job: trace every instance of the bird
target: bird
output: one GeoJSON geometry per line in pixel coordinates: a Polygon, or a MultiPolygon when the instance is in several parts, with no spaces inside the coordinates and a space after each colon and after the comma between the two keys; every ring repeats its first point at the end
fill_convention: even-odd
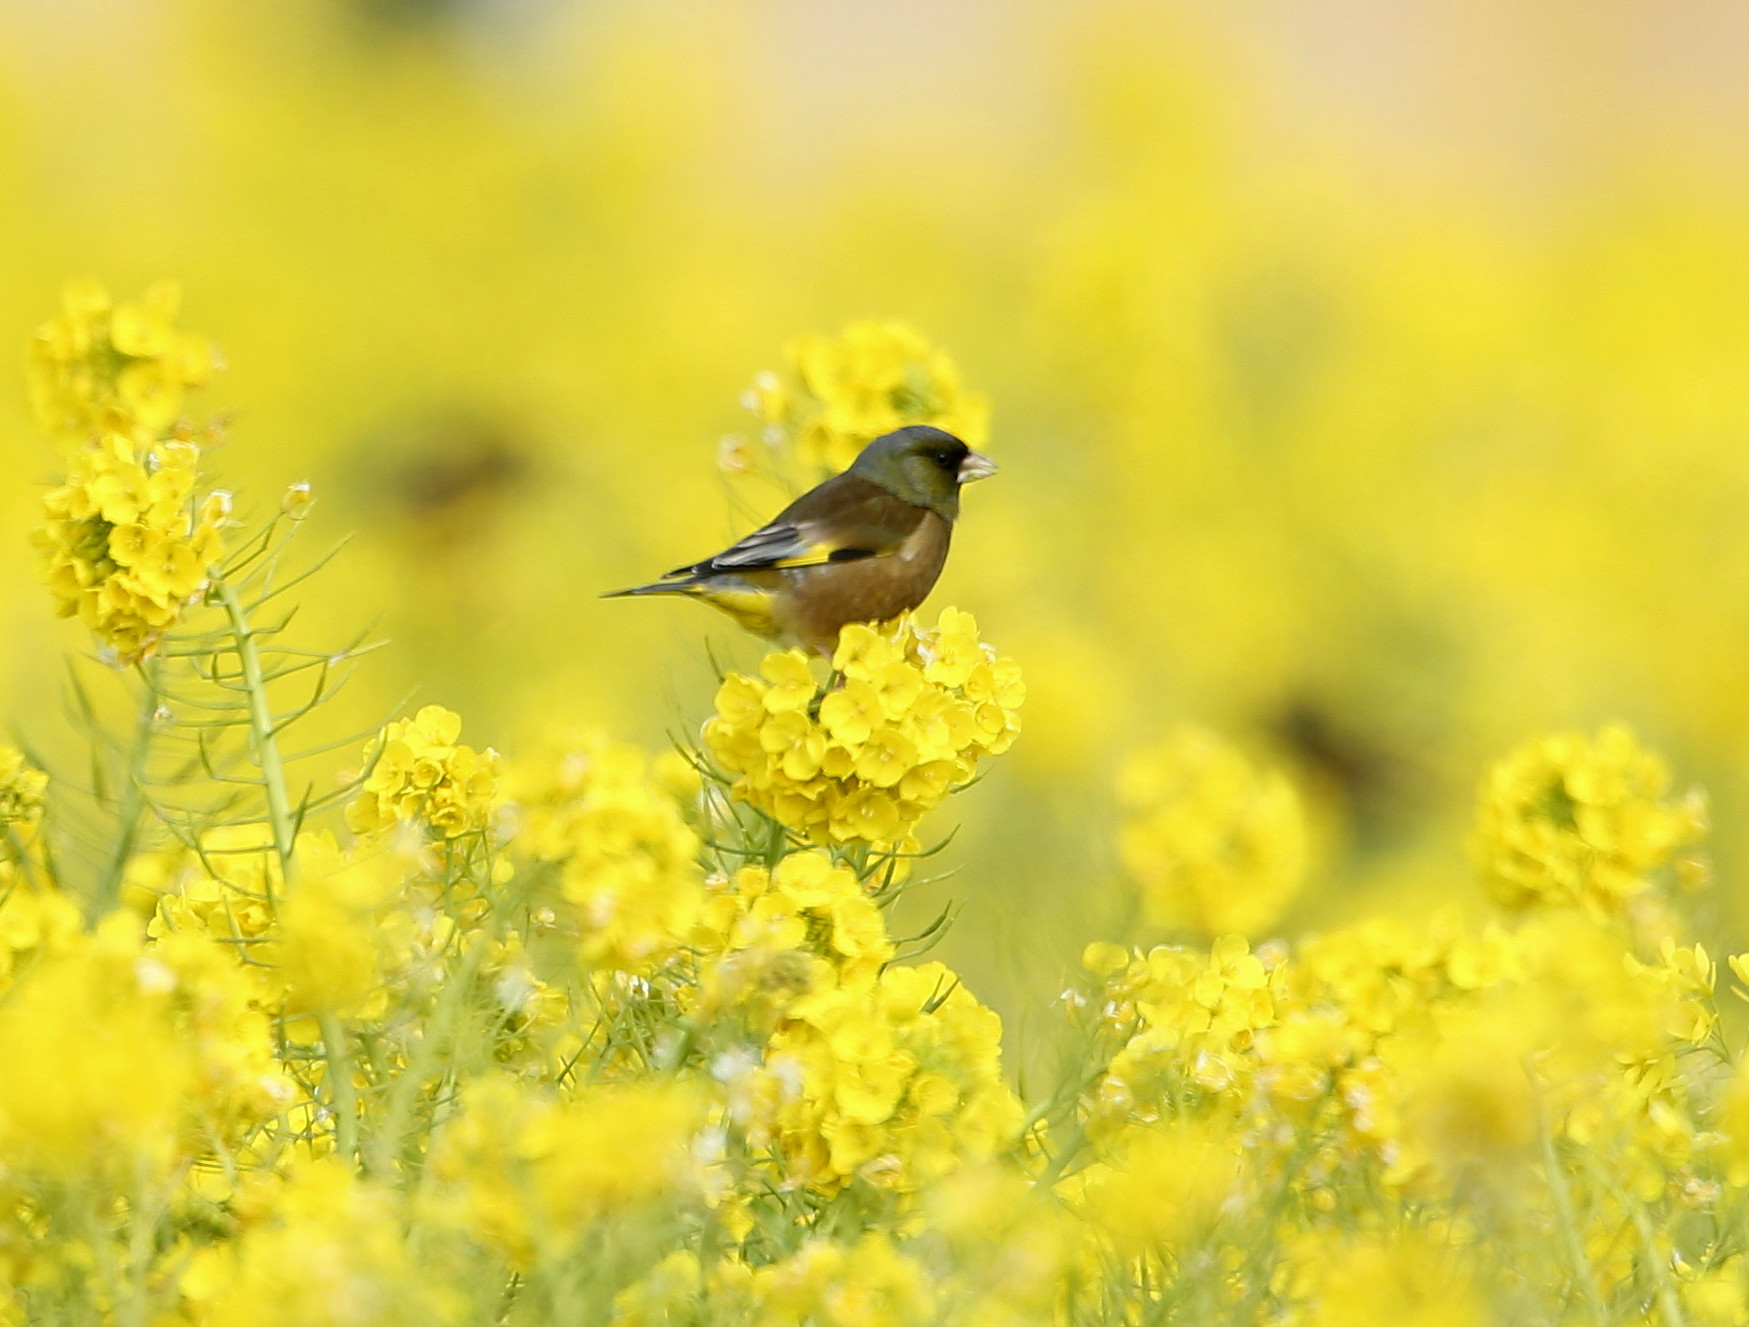
{"type": "Polygon", "coordinates": [[[656,582],[609,593],[604,598],[673,594],[698,599],[726,613],[742,627],[782,647],[797,647],[831,658],[841,629],[849,623],[890,621],[920,606],[944,568],[963,485],[996,473],[996,465],[947,430],[912,424],[869,441],[848,469],[797,498],[767,523],[712,557],[672,569],[656,582]]]}

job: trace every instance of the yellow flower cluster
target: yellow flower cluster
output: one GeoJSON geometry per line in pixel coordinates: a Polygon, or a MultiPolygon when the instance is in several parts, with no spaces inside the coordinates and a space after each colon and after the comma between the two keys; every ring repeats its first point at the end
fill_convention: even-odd
{"type": "Polygon", "coordinates": [[[597,1224],[652,1200],[681,1201],[689,1184],[695,1190],[692,1141],[702,1121],[700,1098],[689,1087],[654,1083],[599,1086],[567,1100],[495,1074],[467,1085],[458,1111],[432,1146],[432,1174],[438,1188],[433,1214],[439,1221],[501,1251],[516,1267],[567,1253],[597,1224]]]}
{"type": "Polygon", "coordinates": [[[1221,940],[1207,953],[1164,947],[1131,954],[1107,945],[1090,946],[1084,962],[1102,977],[1092,1007],[1116,1045],[1083,1105],[1085,1128],[1101,1147],[1122,1159],[1143,1135],[1188,1112],[1269,1139],[1278,1127],[1321,1129],[1328,1150],[1310,1173],[1366,1164],[1378,1167],[1371,1181],[1425,1196],[1485,1173],[1512,1173],[1502,1157],[1525,1157],[1542,1132],[1594,1146],[1607,1138],[1612,1175],[1635,1189],[1691,1173],[1705,1129],[1682,1064],[1715,1036],[1712,966],[1703,949],[1666,943],[1652,959],[1624,953],[1621,937],[1582,919],[1557,917],[1510,933],[1494,927],[1473,933],[1443,914],[1423,930],[1377,920],[1304,942],[1296,953],[1275,945],[1256,955],[1237,936],[1221,940]]]}
{"type": "Polygon", "coordinates": [[[117,917],[91,938],[82,937],[68,952],[43,963],[11,991],[0,1009],[0,1052],[8,1071],[0,1077],[0,1152],[12,1165],[62,1175],[113,1167],[122,1174],[137,1164],[155,1171],[168,1166],[193,1071],[189,1050],[174,1037],[168,1006],[175,975],[162,964],[139,965],[140,946],[125,917],[117,917]]]}
{"type": "Polygon", "coordinates": [[[1440,1245],[1426,1234],[1412,1230],[1393,1235],[1314,1239],[1296,1251],[1291,1263],[1296,1295],[1304,1297],[1305,1311],[1291,1320],[1306,1327],[1347,1327],[1360,1323],[1389,1323],[1409,1327],[1487,1327],[1495,1320],[1465,1267],[1462,1250],[1440,1245]]]}
{"type": "Polygon", "coordinates": [[[63,617],[77,615],[122,664],[148,657],[208,582],[209,569],[221,553],[221,531],[230,513],[229,496],[216,491],[195,507],[200,449],[191,441],[173,439],[141,443],[121,433],[110,433],[73,454],[68,481],[44,495],[45,524],[33,534],[42,575],[63,617]]]}
{"type": "Polygon", "coordinates": [[[851,872],[818,850],[789,854],[772,870],[752,866],[712,882],[695,943],[701,957],[695,1013],[722,1031],[719,1067],[727,1126],[762,1172],[769,1165],[789,1183],[829,1196],[857,1180],[894,1195],[910,1195],[966,1162],[995,1155],[1014,1141],[1021,1109],[1001,1076],[1000,1022],[943,965],[891,966],[894,950],[881,913],[851,872]]]}
{"type": "Polygon", "coordinates": [[[668,1256],[645,1278],[616,1297],[610,1327],[660,1327],[683,1322],[759,1323],[779,1327],[920,1327],[938,1321],[939,1298],[925,1267],[897,1248],[888,1236],[876,1233],[851,1242],[812,1239],[787,1259],[757,1267],[732,1258],[720,1261],[706,1273],[696,1255],[686,1250],[668,1256]]]}
{"type": "Polygon", "coordinates": [[[60,1176],[173,1172],[240,1138],[290,1104],[293,1090],[275,1059],[272,1021],[233,958],[203,937],[146,945],[136,918],[115,914],[89,934],[61,909],[42,906],[52,896],[16,891],[0,903],[0,935],[35,939],[32,963],[0,1005],[0,1049],[8,1069],[0,1078],[0,1154],[14,1173],[60,1176]]]}
{"type": "Polygon", "coordinates": [[[1201,1119],[1173,1119],[1151,1128],[1127,1131],[1117,1149],[1079,1175],[1069,1188],[1078,1191],[1079,1207],[1118,1251],[1126,1256],[1175,1256],[1205,1240],[1226,1206],[1241,1199],[1238,1137],[1233,1132],[1201,1119]]]}
{"type": "MultiPolygon", "coordinates": [[[[1493,1322],[1463,1242],[1436,1257],[1413,1226],[1399,1238],[1355,1242],[1337,1232],[1459,1211],[1457,1232],[1490,1205],[1536,1223],[1566,1222],[1606,1299],[1644,1275],[1644,1209],[1676,1194],[1682,1207],[1708,1213],[1723,1198],[1709,1150],[1749,1117],[1737,1088],[1716,1116],[1717,1077],[1704,1062],[1717,1050],[1712,964],[1701,947],[1663,943],[1652,956],[1636,956],[1621,933],[1568,912],[1508,930],[1472,931],[1447,914],[1421,928],[1377,920],[1254,955],[1235,937],[1207,952],[1090,946],[1085,962],[1102,980],[1081,1007],[1113,1040],[1075,1118],[1092,1147],[1084,1169],[1057,1188],[1097,1229],[1113,1270],[1145,1257],[1169,1277],[1189,1276],[1189,1252],[1234,1241],[1234,1256],[1284,1238],[1289,1252],[1271,1282],[1293,1322],[1355,1322],[1362,1301],[1394,1306],[1403,1321],[1493,1322]],[[1278,1228],[1254,1216],[1266,1203],[1291,1203],[1300,1214],[1278,1228]]],[[[1515,1274],[1540,1287],[1563,1280],[1567,1258],[1531,1252],[1515,1274]]],[[[1744,1309],[1742,1286],[1733,1278],[1695,1277],[1693,1294],[1744,1309]]]]}
{"type": "Polygon", "coordinates": [[[1255,955],[1241,936],[1219,939],[1207,953],[1165,945],[1133,954],[1105,943],[1088,946],[1083,964],[1104,977],[1100,994],[1101,1021],[1121,1036],[1121,1044],[1099,1078],[1089,1102],[1089,1128],[1099,1136],[1129,1124],[1157,1124],[1187,1092],[1238,1102],[1248,1098],[1258,1065],[1255,1056],[1258,1032],[1276,1023],[1287,974],[1279,950],[1255,955]]]}
{"type": "Polygon", "coordinates": [[[277,909],[278,930],[263,956],[277,967],[290,1014],[330,1011],[354,1017],[381,1010],[386,967],[393,966],[387,947],[401,937],[385,925],[385,913],[406,886],[407,864],[386,851],[365,849],[351,856],[343,853],[330,833],[318,832],[299,835],[294,855],[295,878],[277,909]]]}
{"type": "Polygon", "coordinates": [[[703,729],[706,750],[734,779],[732,793],[813,842],[893,844],[909,835],[920,818],[971,777],[980,758],[1006,751],[1018,733],[1025,688],[1018,665],[983,642],[971,614],[944,607],[933,630],[906,618],[892,631],[856,624],[845,627],[832,662],[837,684],[822,683],[805,653],[794,650],[767,654],[757,678],[730,673],[717,692],[714,716],[703,729]]]}
{"type": "Polygon", "coordinates": [[[497,786],[500,758],[491,747],[481,751],[458,743],[462,720],[453,712],[435,704],[423,707],[414,717],[388,724],[366,752],[368,772],[346,814],[347,824],[355,833],[370,834],[415,821],[439,838],[448,840],[487,831],[500,801],[497,786]]]}
{"type": "Polygon", "coordinates": [[[209,342],[175,327],[182,295],[174,282],[156,282],[136,301],[116,303],[98,282],[81,279],[64,289],[61,314],[38,329],[30,344],[27,363],[31,400],[39,425],[56,438],[80,444],[111,433],[131,439],[160,434],[178,418],[185,389],[203,385],[215,364],[215,353],[209,342]]]}
{"type": "Polygon", "coordinates": [[[888,967],[871,988],[848,984],[813,990],[791,1003],[786,1021],[767,1043],[762,1074],[800,1087],[787,1095],[780,1091],[770,1116],[753,1115],[746,1124],[756,1145],[771,1149],[787,1178],[831,1193],[856,1178],[893,1193],[912,1194],[970,1160],[987,1159],[1014,1143],[1023,1111],[1001,1076],[999,1017],[971,995],[948,968],[934,962],[914,967],[888,967]]]}
{"type": "Polygon", "coordinates": [[[15,831],[27,830],[39,820],[43,809],[44,795],[48,780],[46,774],[29,766],[23,753],[15,747],[0,744],[0,829],[11,828],[15,831]]]}
{"type": "Polygon", "coordinates": [[[513,849],[537,861],[560,864],[560,889],[576,927],[583,961],[588,965],[643,973],[687,943],[703,895],[696,859],[700,842],[682,814],[683,803],[698,796],[699,776],[672,752],[652,762],[637,748],[590,733],[576,733],[540,755],[518,759],[508,770],[506,785],[514,823],[513,849]]]}
{"type": "Polygon", "coordinates": [[[236,1239],[195,1249],[178,1283],[189,1327],[305,1327],[316,1322],[343,1327],[436,1327],[462,1321],[463,1300],[416,1260],[402,1233],[402,1216],[394,1191],[362,1180],[337,1159],[295,1161],[286,1176],[264,1175],[237,1202],[245,1221],[236,1239]]]}
{"type": "Polygon", "coordinates": [[[895,953],[882,914],[849,869],[834,866],[826,853],[815,850],[786,855],[773,870],[753,865],[707,882],[708,893],[692,943],[709,959],[701,971],[700,1006],[713,1017],[757,1003],[762,989],[794,994],[809,987],[817,978],[862,989],[872,984],[895,953]],[[810,962],[799,965],[786,960],[793,954],[809,954],[810,962]],[[815,974],[814,962],[824,966],[825,975],[815,974]]]}
{"type": "Polygon", "coordinates": [[[221,549],[221,529],[230,515],[230,497],[218,491],[197,502],[199,448],[190,429],[176,425],[185,388],[203,383],[215,360],[208,343],[174,327],[180,295],[173,283],[153,285],[138,302],[114,303],[100,285],[88,281],[72,283],[64,293],[62,314],[37,330],[27,359],[31,394],[38,422],[71,454],[69,478],[44,496],[45,524],[32,534],[42,574],[63,616],[78,615],[118,663],[133,663],[149,655],[203,588],[221,549]]]}
{"type": "Polygon", "coordinates": [[[83,933],[83,917],[76,901],[58,890],[33,888],[11,876],[9,863],[6,871],[0,871],[0,886],[5,892],[0,907],[0,996],[7,991],[15,972],[30,969],[40,960],[52,955],[65,954],[83,933]]]}
{"type": "Polygon", "coordinates": [[[1304,885],[1307,861],[1307,827],[1299,797],[1283,774],[1256,768],[1241,752],[1206,730],[1186,727],[1159,745],[1131,756],[1119,772],[1118,791],[1127,816],[1119,841],[1123,864],[1141,893],[1146,915],[1153,924],[1211,936],[1234,933],[1254,936],[1276,923],[1304,885]]]}
{"type": "Polygon", "coordinates": [[[1627,729],[1612,725],[1591,738],[1577,733],[1559,734],[1528,743],[1492,768],[1482,784],[1473,850],[1490,896],[1507,908],[1522,909],[1541,904],[1580,905],[1599,916],[1618,915],[1651,884],[1651,875],[1705,833],[1707,805],[1699,793],[1671,799],[1671,776],[1663,760],[1642,748],[1627,729]]]}
{"type": "Polygon", "coordinates": [[[265,941],[275,921],[274,900],[284,897],[284,877],[263,826],[214,826],[202,835],[198,854],[169,851],[137,856],[132,864],[132,878],[141,907],[153,910],[147,933],[154,938],[190,931],[214,936],[242,947],[265,941]]]}
{"type": "Polygon", "coordinates": [[[294,1077],[280,1058],[283,1046],[278,1012],[254,971],[236,961],[236,955],[204,934],[160,937],[142,948],[142,970],[156,975],[167,969],[174,979],[168,1006],[175,1037],[193,1049],[192,1077],[183,1108],[189,1112],[181,1143],[197,1166],[198,1182],[211,1193],[222,1193],[231,1181],[224,1163],[247,1149],[264,1125],[279,1118],[299,1097],[294,1077]]]}
{"type": "Polygon", "coordinates": [[[834,472],[847,468],[861,449],[876,437],[909,424],[928,424],[948,430],[977,450],[987,441],[989,408],[986,399],[965,389],[958,369],[949,356],[905,323],[864,321],[848,325],[837,337],[807,336],[792,342],[787,351],[793,378],[787,383],[775,373],[760,374],[746,395],[746,402],[774,441],[793,434],[804,461],[834,472]]]}

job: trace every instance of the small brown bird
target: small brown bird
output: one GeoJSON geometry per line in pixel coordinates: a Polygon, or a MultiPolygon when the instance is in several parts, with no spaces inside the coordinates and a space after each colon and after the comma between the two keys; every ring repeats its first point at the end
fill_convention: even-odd
{"type": "Polygon", "coordinates": [[[714,557],[674,569],[657,582],[617,592],[603,597],[680,594],[710,603],[754,633],[785,646],[799,646],[830,657],[845,623],[892,620],[922,604],[944,567],[962,485],[995,473],[995,464],[943,429],[915,424],[869,442],[850,468],[799,497],[768,523],[714,557]]]}

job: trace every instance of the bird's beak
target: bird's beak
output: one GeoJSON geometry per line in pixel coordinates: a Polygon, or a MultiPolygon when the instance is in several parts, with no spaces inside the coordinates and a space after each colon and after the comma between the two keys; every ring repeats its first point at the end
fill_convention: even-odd
{"type": "Polygon", "coordinates": [[[957,482],[962,485],[993,475],[997,470],[996,464],[988,458],[972,451],[960,463],[957,470],[957,482]]]}

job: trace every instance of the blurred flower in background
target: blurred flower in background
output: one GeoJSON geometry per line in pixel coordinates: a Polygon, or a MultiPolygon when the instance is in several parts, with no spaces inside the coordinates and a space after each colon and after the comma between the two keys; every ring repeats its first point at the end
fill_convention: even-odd
{"type": "Polygon", "coordinates": [[[1119,842],[1122,861],[1141,894],[1149,921],[1210,938],[1232,933],[1256,936],[1276,924],[1305,883],[1308,850],[1305,817],[1296,791],[1278,771],[1258,771],[1242,754],[1206,730],[1183,729],[1158,746],[1132,755],[1119,772],[1119,797],[1129,815],[1119,842]]]}

